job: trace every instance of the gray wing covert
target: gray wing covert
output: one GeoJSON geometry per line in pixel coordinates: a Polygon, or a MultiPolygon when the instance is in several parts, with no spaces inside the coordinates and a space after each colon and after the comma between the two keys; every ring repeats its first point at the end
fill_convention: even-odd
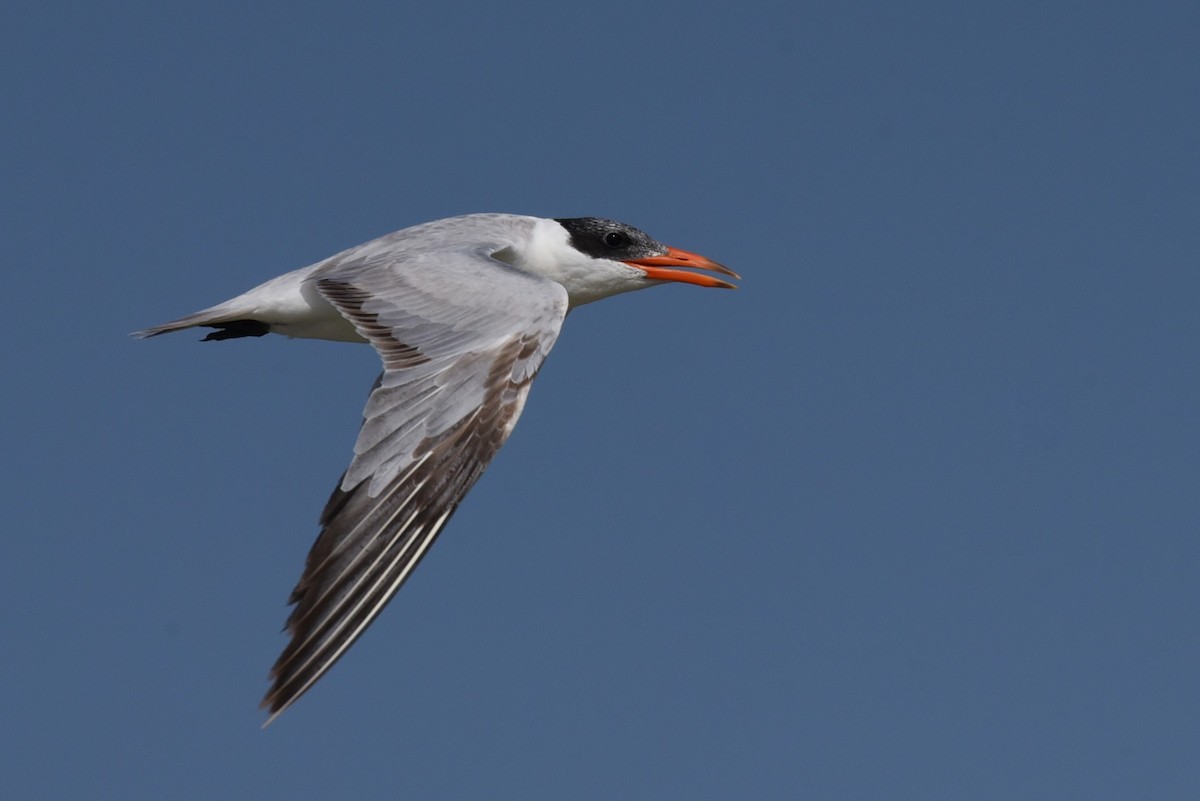
{"type": "Polygon", "coordinates": [[[274,718],[313,685],[337,660],[375,618],[414,569],[458,505],[511,432],[522,409],[531,382],[556,339],[567,308],[566,291],[555,282],[518,271],[479,252],[454,251],[410,254],[397,261],[371,259],[332,263],[313,273],[317,288],[379,352],[384,368],[367,402],[353,460],[321,515],[321,530],[290,599],[294,607],[286,625],[291,639],[271,671],[272,686],[262,702],[274,718]]]}

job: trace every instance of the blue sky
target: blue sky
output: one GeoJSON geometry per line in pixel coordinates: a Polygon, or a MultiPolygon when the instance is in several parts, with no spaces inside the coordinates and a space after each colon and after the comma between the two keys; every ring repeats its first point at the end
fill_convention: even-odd
{"type": "Polygon", "coordinates": [[[681,3],[198,4],[10,4],[0,15],[0,185],[6,272],[2,604],[0,792],[7,798],[1034,799],[1194,798],[1200,785],[1196,622],[1200,519],[1200,328],[1195,311],[1200,245],[1200,8],[1194,3],[754,3],[711,8],[681,3]],[[572,313],[514,435],[390,609],[318,687],[264,733],[257,705],[320,508],[346,462],[378,360],[367,347],[272,338],[201,344],[189,333],[142,343],[126,336],[405,225],[474,210],[615,218],[728,264],[745,276],[738,293],[665,286],[572,313]]]}

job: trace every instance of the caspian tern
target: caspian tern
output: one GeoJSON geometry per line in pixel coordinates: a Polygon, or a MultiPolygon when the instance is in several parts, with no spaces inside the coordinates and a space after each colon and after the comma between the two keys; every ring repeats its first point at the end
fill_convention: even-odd
{"type": "Polygon", "coordinates": [[[289,601],[293,608],[286,624],[291,638],[271,671],[272,686],[261,703],[270,713],[266,726],[305,693],[347,651],[405,581],[516,424],[532,382],[572,307],[670,281],[726,289],[734,286],[695,269],[739,278],[733,271],[702,256],[665,246],[629,225],[598,218],[547,219],[506,214],[473,214],[416,225],[358,246],[306,268],[282,275],[226,302],[135,334],[143,338],[197,326],[212,328],[205,341],[278,334],[294,337],[370,343],[382,358],[383,370],[370,393],[352,460],[321,514],[321,529],[289,601]]]}

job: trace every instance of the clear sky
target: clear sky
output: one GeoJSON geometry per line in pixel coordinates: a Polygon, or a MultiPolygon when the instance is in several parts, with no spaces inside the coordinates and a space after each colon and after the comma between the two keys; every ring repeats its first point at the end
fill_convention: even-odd
{"type": "Polygon", "coordinates": [[[0,797],[15,799],[417,798],[424,799],[1194,799],[1200,791],[1200,589],[1200,273],[1200,4],[1188,2],[830,3],[8,3],[0,14],[0,221],[4,255],[3,556],[0,560],[0,797]],[[347,460],[378,360],[368,347],[270,338],[201,344],[193,333],[137,342],[126,334],[220,301],[271,277],[409,224],[474,210],[615,218],[728,264],[745,276],[738,293],[674,286],[617,298],[572,313],[510,441],[391,607],[321,683],[265,732],[257,705],[320,509],[347,460]]]}

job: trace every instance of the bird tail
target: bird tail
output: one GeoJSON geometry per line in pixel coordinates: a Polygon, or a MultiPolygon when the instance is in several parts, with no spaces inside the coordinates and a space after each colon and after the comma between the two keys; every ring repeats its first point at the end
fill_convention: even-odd
{"type": "Polygon", "coordinates": [[[270,332],[269,324],[252,318],[249,311],[244,309],[234,310],[222,304],[166,323],[134,332],[130,336],[142,339],[194,327],[207,327],[217,329],[206,336],[204,341],[246,337],[260,337],[270,332]]]}

